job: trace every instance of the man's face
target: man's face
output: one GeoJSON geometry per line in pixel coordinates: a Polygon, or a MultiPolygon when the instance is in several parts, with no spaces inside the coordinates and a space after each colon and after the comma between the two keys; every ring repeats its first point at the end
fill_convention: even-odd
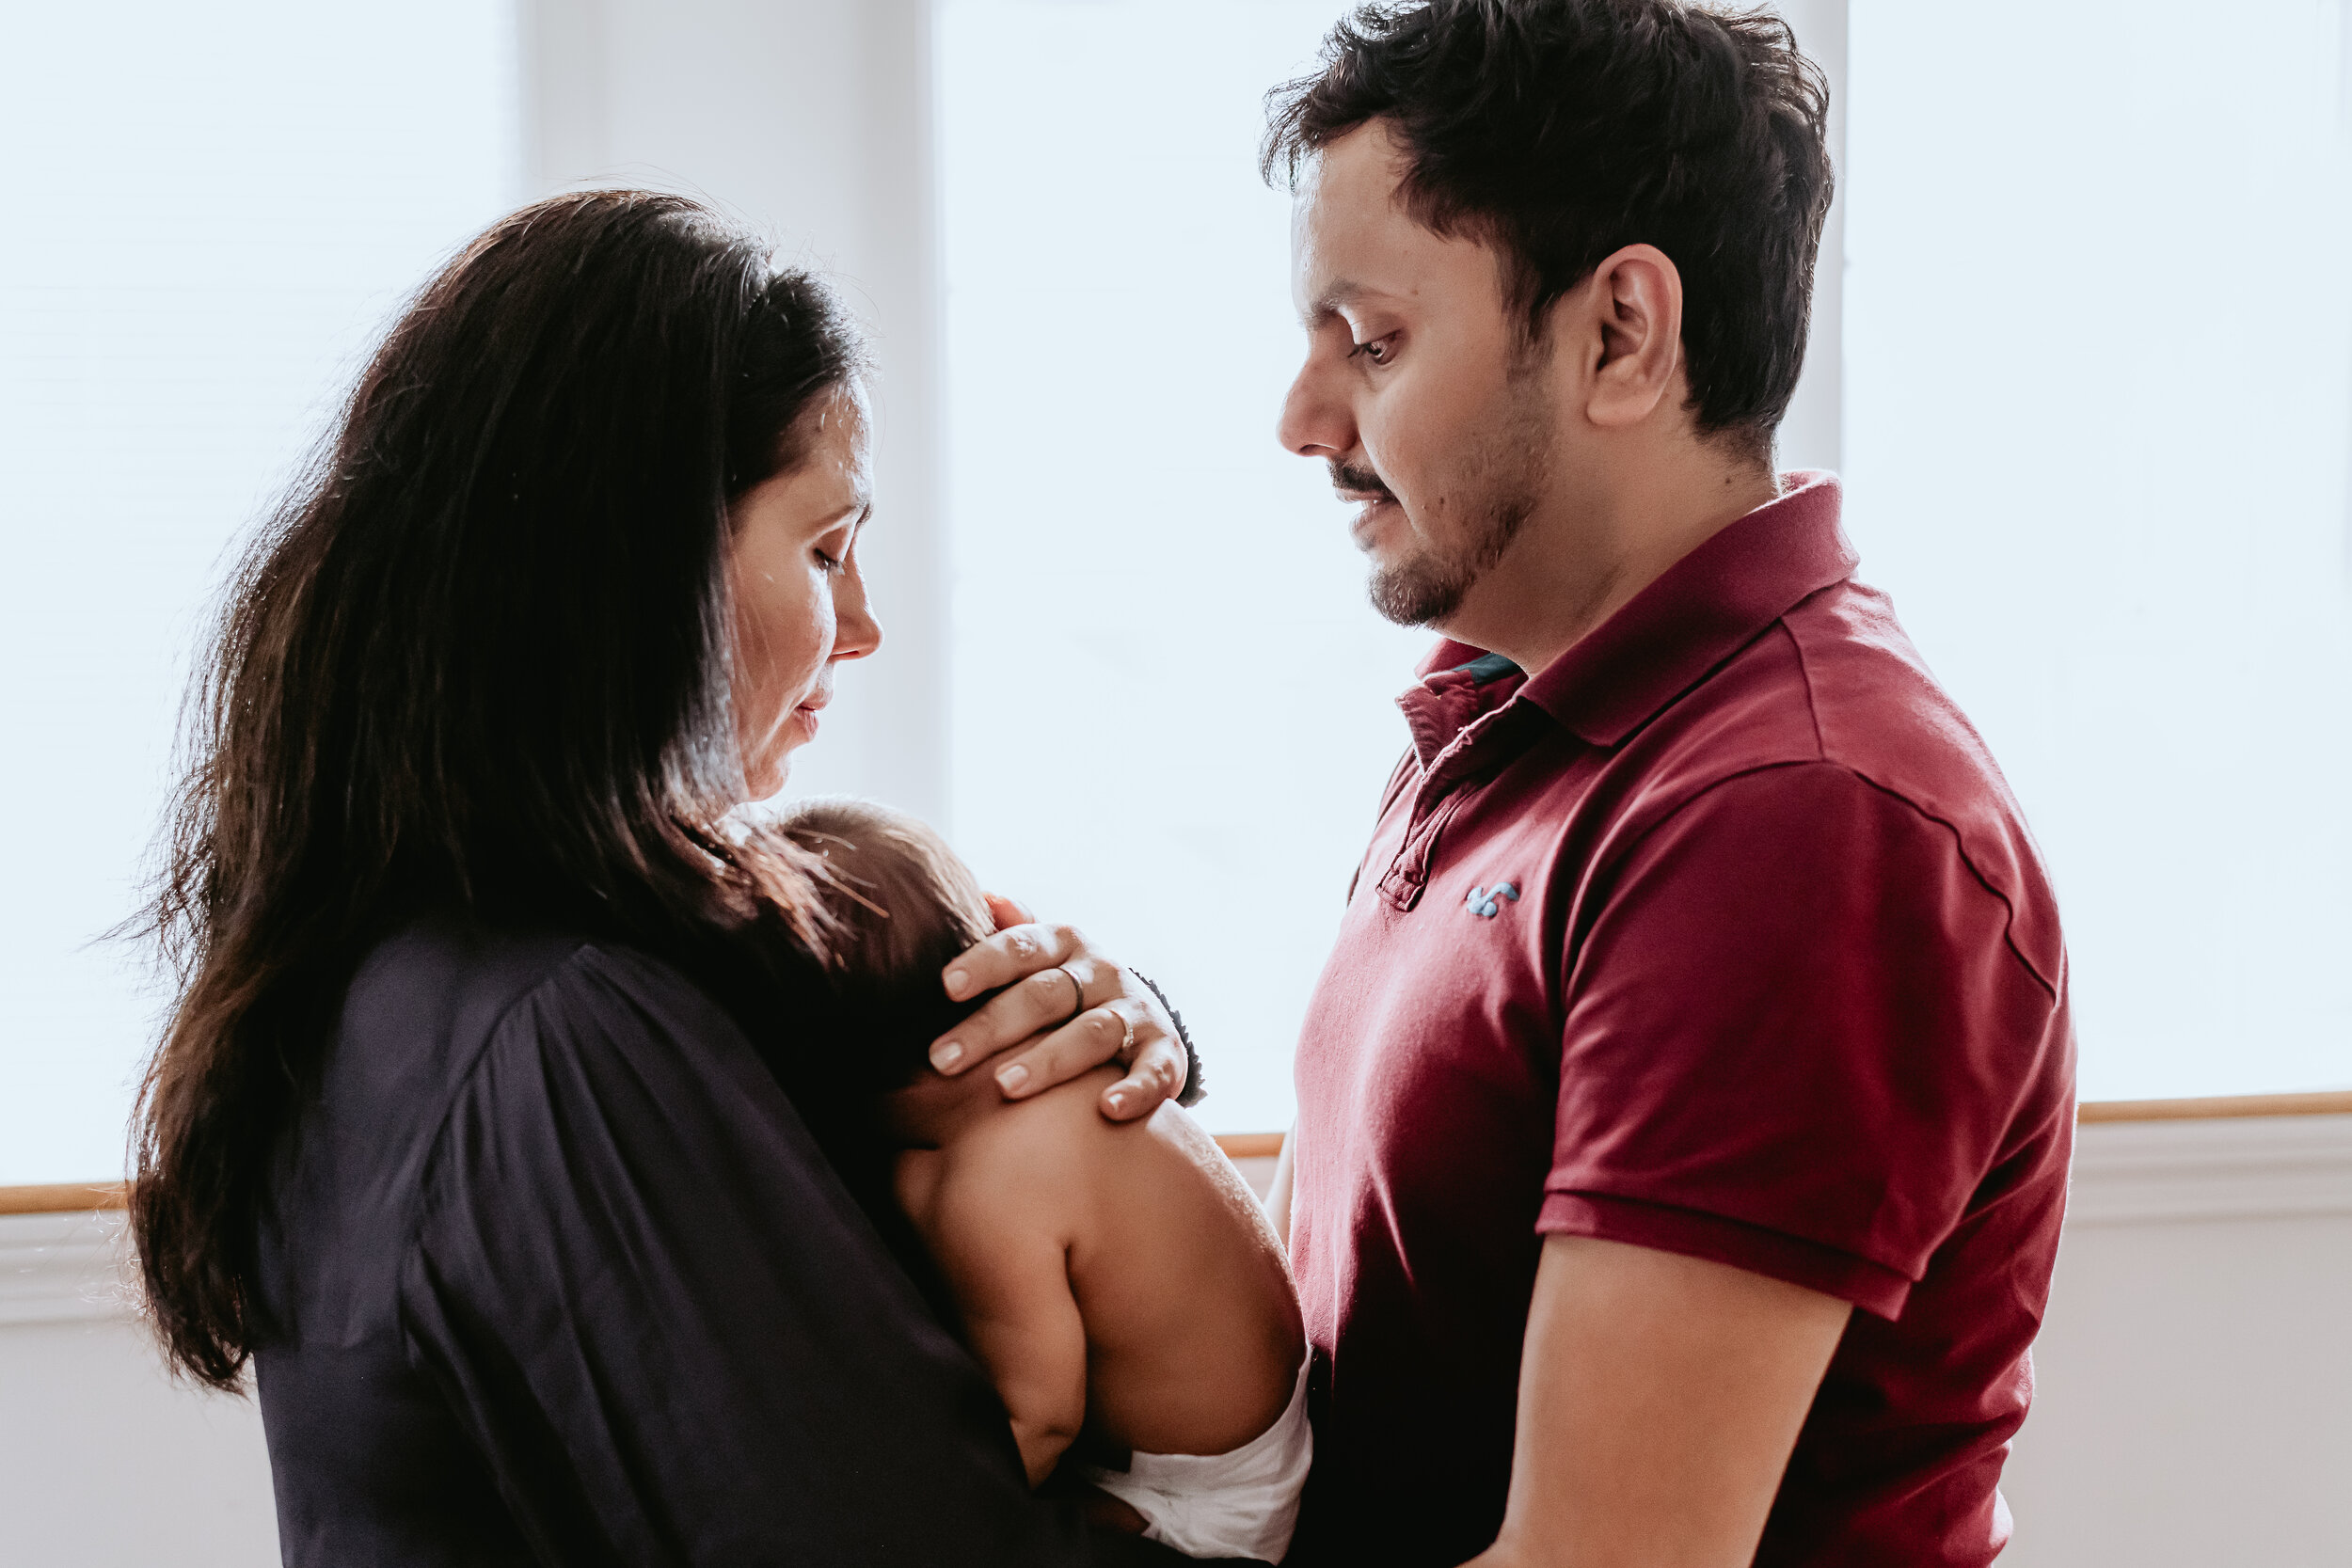
{"type": "Polygon", "coordinates": [[[1396,196],[1404,161],[1385,121],[1374,120],[1328,146],[1298,192],[1293,221],[1293,293],[1308,336],[1308,356],[1284,403],[1279,436],[1292,451],[1327,461],[1341,499],[1361,505],[1351,532],[1374,563],[1370,590],[1375,608],[1393,622],[1446,627],[1503,556],[1541,498],[1557,435],[1543,351],[1524,344],[1506,299],[1497,252],[1479,240],[1438,237],[1409,215],[1396,196]]]}

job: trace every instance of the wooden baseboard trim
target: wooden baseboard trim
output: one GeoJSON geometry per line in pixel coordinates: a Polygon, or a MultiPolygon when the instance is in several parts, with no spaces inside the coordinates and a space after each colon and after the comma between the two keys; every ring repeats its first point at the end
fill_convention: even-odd
{"type": "Polygon", "coordinates": [[[1280,1132],[1218,1133],[1216,1140],[1229,1159],[1271,1158],[1279,1155],[1285,1134],[1280,1132]]]}
{"type": "MultiPolygon", "coordinates": [[[[2158,1100],[2087,1101],[2078,1105],[2078,1121],[2086,1124],[2219,1119],[2249,1117],[2352,1115],[2352,1089],[2269,1095],[2158,1100]]],[[[1278,1156],[1283,1136],[1280,1132],[1218,1133],[1216,1141],[1230,1159],[1278,1156]]]]}
{"type": "Polygon", "coordinates": [[[122,1210],[125,1206],[125,1191],[121,1183],[59,1183],[0,1187],[0,1214],[40,1213],[122,1210]]]}
{"type": "Polygon", "coordinates": [[[2268,1095],[2136,1101],[2089,1101],[2078,1106],[2078,1120],[2083,1123],[2102,1123],[2213,1119],[2261,1117],[2352,1115],[2352,1090],[2268,1095]]]}
{"type": "MultiPolygon", "coordinates": [[[[2274,1095],[2168,1100],[2090,1101],[2079,1106],[2078,1118],[2084,1124],[2201,1120],[2265,1117],[2352,1115],[2352,1090],[2274,1095]]],[[[122,1210],[126,1202],[121,1183],[81,1182],[0,1187],[0,1215],[122,1210]]],[[[1278,1132],[1218,1133],[1216,1141],[1229,1159],[1265,1159],[1279,1155],[1284,1134],[1278,1132]]]]}

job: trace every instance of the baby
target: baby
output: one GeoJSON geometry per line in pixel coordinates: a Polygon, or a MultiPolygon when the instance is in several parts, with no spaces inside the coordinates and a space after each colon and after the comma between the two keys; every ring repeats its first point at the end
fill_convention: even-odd
{"type": "Polygon", "coordinates": [[[860,801],[802,803],[780,826],[830,864],[836,986],[884,1072],[883,1121],[900,1146],[896,1192],[954,1292],[966,1339],[1002,1396],[1031,1485],[1041,1485],[1062,1465],[1134,1510],[1122,1522],[1192,1557],[1280,1560],[1288,1546],[1311,1450],[1302,1321],[1282,1248],[1257,1200],[1209,1135],[1173,1102],[1138,1123],[1110,1123],[1096,1109],[1099,1094],[1120,1071],[1110,1066],[1023,1101],[1005,1102],[988,1072],[946,1079],[929,1069],[928,1045],[971,1007],[946,1002],[940,976],[947,961],[995,929],[977,881],[939,836],[916,819],[860,801]]]}

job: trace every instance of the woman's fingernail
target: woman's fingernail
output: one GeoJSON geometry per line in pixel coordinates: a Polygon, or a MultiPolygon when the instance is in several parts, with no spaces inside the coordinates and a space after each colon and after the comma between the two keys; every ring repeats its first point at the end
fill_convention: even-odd
{"type": "Polygon", "coordinates": [[[1025,1066],[1016,1064],[1004,1069],[998,1075],[998,1081],[1003,1091],[1009,1094],[1018,1093],[1029,1079],[1029,1071],[1025,1066]]]}
{"type": "Polygon", "coordinates": [[[1124,1110],[1126,1098],[1124,1091],[1113,1089],[1107,1096],[1109,1105],[1115,1111],[1124,1110]]]}
{"type": "Polygon", "coordinates": [[[930,1057],[934,1069],[944,1071],[953,1068],[963,1058],[963,1048],[959,1041],[948,1040],[940,1043],[933,1048],[930,1057]]]}
{"type": "Polygon", "coordinates": [[[960,999],[969,983],[968,972],[959,969],[949,970],[945,978],[946,987],[951,998],[960,999]]]}

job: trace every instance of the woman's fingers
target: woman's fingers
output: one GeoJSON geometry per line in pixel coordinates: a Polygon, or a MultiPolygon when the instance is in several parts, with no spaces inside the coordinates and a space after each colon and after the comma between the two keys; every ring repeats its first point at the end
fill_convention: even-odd
{"type": "Polygon", "coordinates": [[[1103,1110],[1113,1120],[1129,1120],[1150,1115],[1164,1101],[1175,1100],[1183,1091],[1187,1061],[1181,1044],[1170,1036],[1160,1035],[1148,1045],[1139,1045],[1126,1077],[1104,1090],[1103,1110]]]}
{"type": "Polygon", "coordinates": [[[977,985],[948,983],[949,995],[960,1000],[1001,986],[1005,988],[936,1042],[930,1053],[933,1067],[951,1076],[1001,1051],[1068,1023],[1096,999],[1107,1000],[1120,991],[1118,986],[1093,983],[1102,964],[1068,951],[1074,943],[1056,941],[1056,928],[1031,926],[1002,933],[962,956],[948,974],[993,974],[985,949],[1003,938],[1027,943],[1026,949],[1008,945],[1009,958],[1035,965],[1019,977],[977,985]]]}
{"type": "Polygon", "coordinates": [[[1121,999],[1102,1006],[1090,1007],[1081,1015],[989,1063],[990,1069],[1007,1098],[1023,1098],[1077,1077],[1120,1058],[1131,1029],[1140,1046],[1143,1030],[1136,1024],[1134,1004],[1121,999]]]}
{"type": "Polygon", "coordinates": [[[942,975],[949,998],[960,1001],[990,991],[1060,963],[1080,951],[1084,941],[1074,927],[1028,922],[1002,928],[951,961],[942,975]]]}
{"type": "Polygon", "coordinates": [[[1155,996],[1130,973],[1092,952],[1080,933],[1066,926],[1026,923],[1008,927],[950,962],[942,978],[950,997],[960,1000],[996,991],[968,1018],[933,1043],[930,1058],[936,1070],[955,1076],[984,1061],[1007,1098],[1027,1098],[1118,1058],[1129,1071],[1103,1093],[1103,1111],[1114,1120],[1138,1119],[1184,1090],[1187,1060],[1172,1023],[1155,996]]]}

